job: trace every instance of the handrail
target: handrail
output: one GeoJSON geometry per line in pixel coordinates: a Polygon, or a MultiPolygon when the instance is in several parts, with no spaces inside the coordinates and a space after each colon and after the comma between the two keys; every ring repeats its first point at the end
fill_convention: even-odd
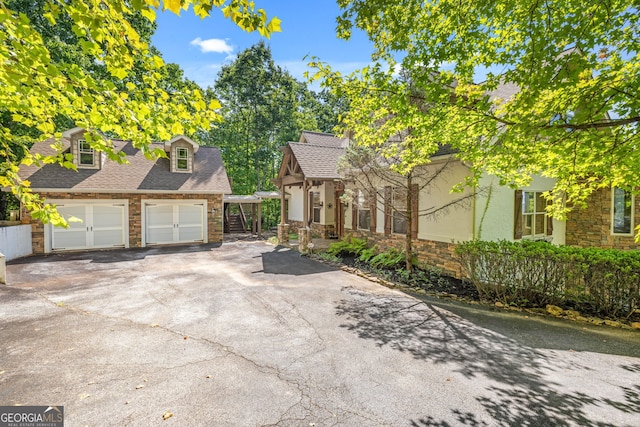
{"type": "Polygon", "coordinates": [[[239,203],[239,208],[241,221],[243,228],[244,231],[248,230],[247,229],[247,222],[243,207],[241,203],[239,203]]]}

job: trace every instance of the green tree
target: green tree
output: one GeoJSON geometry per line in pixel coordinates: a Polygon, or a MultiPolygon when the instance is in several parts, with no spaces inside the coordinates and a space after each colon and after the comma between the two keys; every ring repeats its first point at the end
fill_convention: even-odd
{"type": "MultiPolygon", "coordinates": [[[[347,115],[345,126],[351,128],[367,123],[367,133],[359,137],[349,148],[339,164],[339,171],[349,185],[375,196],[377,201],[384,201],[385,215],[403,230],[405,235],[404,248],[406,259],[406,269],[410,274],[413,269],[413,240],[417,238],[417,226],[419,217],[436,217],[456,208],[470,204],[474,196],[473,192],[458,194],[439,204],[430,203],[420,210],[418,198],[420,194],[429,194],[431,189],[440,186],[450,171],[453,158],[450,145],[444,148],[433,134],[415,128],[410,120],[413,110],[420,111],[427,116],[429,106],[423,102],[424,97],[420,90],[405,73],[400,73],[389,83],[396,85],[396,92],[369,91],[365,98],[349,91],[349,99],[360,108],[351,109],[347,115]],[[446,155],[446,160],[430,165],[433,145],[440,155],[446,155]],[[404,102],[393,104],[400,97],[401,90],[404,95],[404,102]],[[363,102],[367,101],[366,108],[361,108],[363,102]]],[[[386,232],[403,232],[389,228],[386,232]]],[[[389,227],[396,227],[389,222],[389,227]]],[[[379,207],[383,204],[375,203],[379,207]]]]}
{"type": "Polygon", "coordinates": [[[318,103],[311,92],[307,90],[306,85],[296,80],[285,70],[275,64],[269,47],[262,41],[239,54],[233,62],[221,68],[213,89],[207,92],[212,98],[219,99],[223,106],[221,112],[223,121],[212,128],[202,139],[207,143],[221,148],[227,171],[233,182],[233,192],[241,194],[250,194],[256,191],[275,189],[271,181],[277,174],[281,155],[279,147],[290,141],[298,139],[302,130],[315,130],[317,126],[315,115],[318,103]]]}
{"type": "MultiPolygon", "coordinates": [[[[126,162],[124,155],[113,150],[109,140],[101,137],[102,133],[130,140],[150,158],[165,154],[151,151],[148,144],[154,140],[165,140],[176,134],[192,134],[200,128],[208,128],[211,121],[220,118],[216,111],[221,106],[214,100],[206,101],[201,91],[189,83],[169,87],[165,84],[176,69],[166,68],[162,59],[148,43],[152,28],[135,20],[145,19],[152,23],[160,3],[154,0],[67,1],[45,0],[33,5],[33,10],[41,10],[42,14],[32,14],[34,21],[29,18],[30,5],[18,2],[13,3],[15,10],[5,0],[0,0],[0,103],[3,115],[0,130],[0,187],[8,187],[31,212],[33,217],[63,225],[65,221],[49,206],[29,190],[29,183],[21,181],[18,175],[20,164],[57,162],[66,167],[74,167],[69,157],[61,155],[45,157],[24,154],[28,147],[24,134],[37,138],[62,137],[57,129],[60,117],[89,131],[87,139],[95,150],[105,152],[112,160],[126,162]],[[73,61],[86,57],[90,62],[78,64],[73,61]],[[60,25],[65,31],[55,30],[60,25]]],[[[279,19],[268,20],[265,12],[248,0],[170,0],[163,3],[162,8],[177,14],[193,6],[194,14],[204,18],[215,8],[246,31],[256,30],[266,36],[279,29],[279,19]]]]}
{"type": "Polygon", "coordinates": [[[364,30],[373,43],[372,65],[349,77],[342,76],[323,63],[314,63],[325,84],[352,99],[345,125],[355,131],[358,140],[373,145],[398,129],[410,125],[413,131],[408,138],[413,154],[403,159],[405,167],[427,162],[440,144],[449,144],[459,150],[459,156],[473,166],[473,173],[468,183],[475,183],[483,171],[498,175],[504,184],[519,186],[529,182],[534,173],[557,178],[555,193],[554,215],[563,217],[568,205],[583,205],[588,195],[597,189],[613,185],[636,191],[640,185],[639,123],[640,119],[640,34],[638,4],[630,1],[597,1],[586,4],[582,1],[528,2],[513,0],[453,1],[337,0],[343,12],[338,19],[338,35],[348,39],[354,28],[364,30]],[[406,82],[396,78],[399,69],[410,75],[427,109],[419,108],[405,96],[406,82]],[[378,119],[388,108],[403,115],[380,126],[378,119]],[[486,79],[477,85],[473,80],[478,72],[486,72],[486,79]]]}

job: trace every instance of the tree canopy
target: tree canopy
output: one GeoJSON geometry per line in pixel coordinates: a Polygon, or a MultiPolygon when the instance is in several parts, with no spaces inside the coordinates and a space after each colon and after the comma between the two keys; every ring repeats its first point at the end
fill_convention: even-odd
{"type": "Polygon", "coordinates": [[[20,164],[57,162],[66,167],[74,167],[69,158],[60,152],[57,156],[43,157],[30,155],[27,149],[32,139],[60,138],[59,122],[61,118],[88,131],[87,140],[95,150],[105,152],[112,160],[126,162],[126,158],[119,152],[114,151],[109,141],[102,135],[114,135],[129,140],[149,157],[165,155],[148,148],[152,140],[167,140],[177,134],[191,134],[218,119],[220,104],[215,100],[207,100],[197,86],[181,80],[178,84],[171,84],[182,73],[174,67],[167,67],[158,52],[148,44],[154,27],[139,20],[154,21],[157,9],[167,10],[177,14],[192,7],[195,14],[205,19],[215,8],[246,31],[257,31],[266,36],[280,29],[278,18],[268,19],[264,10],[255,8],[255,4],[248,0],[176,0],[160,2],[156,0],[71,0],[61,3],[54,0],[42,0],[32,5],[19,1],[11,2],[0,0],[0,104],[3,118],[0,128],[0,187],[9,187],[35,218],[60,224],[65,222],[54,210],[29,190],[29,183],[21,181],[18,175],[20,164]],[[42,14],[29,14],[30,7],[39,7],[42,14]]]}
{"type": "Polygon", "coordinates": [[[240,53],[234,61],[222,67],[213,88],[206,93],[213,99],[218,99],[222,104],[221,115],[223,120],[200,137],[204,142],[221,148],[227,171],[233,181],[233,191],[242,194],[250,194],[256,191],[276,189],[271,180],[277,176],[282,155],[279,149],[289,141],[297,141],[302,130],[317,130],[330,131],[338,124],[338,116],[343,110],[342,100],[327,92],[318,94],[308,89],[306,84],[297,80],[274,62],[270,48],[262,41],[240,53]]]}
{"type": "Polygon", "coordinates": [[[614,185],[637,192],[640,181],[639,123],[640,119],[640,16],[637,2],[616,0],[585,3],[581,1],[527,2],[515,0],[454,1],[390,0],[337,0],[343,12],[338,19],[338,36],[348,39],[355,28],[366,31],[374,46],[372,65],[350,76],[343,76],[321,62],[313,62],[325,84],[350,99],[350,111],[345,117],[344,126],[354,131],[358,140],[365,144],[378,144],[403,128],[413,130],[403,143],[404,151],[399,169],[427,162],[441,144],[450,144],[473,169],[469,182],[474,184],[482,172],[494,173],[506,184],[514,186],[526,185],[534,173],[557,178],[553,214],[562,218],[568,206],[582,205],[590,194],[597,189],[614,185]],[[415,96],[406,97],[408,84],[415,88],[415,96]]]}

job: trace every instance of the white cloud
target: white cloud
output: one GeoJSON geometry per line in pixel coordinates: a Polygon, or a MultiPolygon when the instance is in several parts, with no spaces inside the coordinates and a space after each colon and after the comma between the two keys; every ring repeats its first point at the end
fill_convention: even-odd
{"type": "Polygon", "coordinates": [[[190,42],[191,46],[192,45],[198,46],[203,53],[224,53],[229,56],[233,54],[234,49],[226,40],[218,39],[213,38],[204,40],[199,37],[190,42]]]}

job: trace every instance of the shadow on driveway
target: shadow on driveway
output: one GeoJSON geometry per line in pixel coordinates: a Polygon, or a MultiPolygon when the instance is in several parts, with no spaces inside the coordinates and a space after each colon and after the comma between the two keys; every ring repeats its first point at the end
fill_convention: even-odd
{"type": "Polygon", "coordinates": [[[331,272],[337,269],[302,256],[297,251],[281,246],[276,246],[272,252],[266,252],[261,255],[262,260],[263,270],[254,272],[255,273],[264,272],[262,273],[293,275],[297,276],[331,272]]]}
{"type": "MultiPolygon", "coordinates": [[[[453,414],[459,424],[473,426],[499,425],[504,426],[562,426],[577,425],[588,427],[616,425],[592,421],[588,412],[594,407],[604,408],[608,406],[629,414],[640,413],[640,386],[620,387],[625,399],[621,401],[595,397],[587,381],[578,392],[554,380],[554,372],[578,369],[593,370],[590,366],[568,361],[552,351],[544,351],[522,344],[510,334],[503,335],[485,327],[476,315],[474,319],[466,320],[464,310],[456,309],[460,317],[449,307],[444,309],[432,301],[407,299],[398,295],[378,296],[352,288],[344,288],[351,295],[337,303],[336,314],[344,319],[342,326],[361,338],[374,341],[379,347],[389,347],[437,365],[446,365],[466,378],[482,386],[487,394],[475,397],[492,419],[489,424],[474,414],[453,409],[453,414]]],[[[412,426],[450,426],[449,422],[428,417],[410,421],[412,426]]],[[[640,368],[634,364],[617,367],[633,373],[640,368]]],[[[638,340],[632,350],[637,358],[638,340]]],[[[538,335],[546,332],[538,326],[538,335]]]]}
{"type": "Polygon", "coordinates": [[[45,263],[67,261],[87,261],[91,263],[114,263],[138,260],[141,260],[149,256],[172,254],[179,254],[201,252],[207,252],[220,247],[221,243],[213,243],[211,244],[200,244],[178,245],[138,248],[129,248],[125,249],[121,248],[102,250],[86,250],[75,252],[59,252],[43,255],[38,255],[30,256],[9,261],[7,265],[37,264],[45,263]]]}

